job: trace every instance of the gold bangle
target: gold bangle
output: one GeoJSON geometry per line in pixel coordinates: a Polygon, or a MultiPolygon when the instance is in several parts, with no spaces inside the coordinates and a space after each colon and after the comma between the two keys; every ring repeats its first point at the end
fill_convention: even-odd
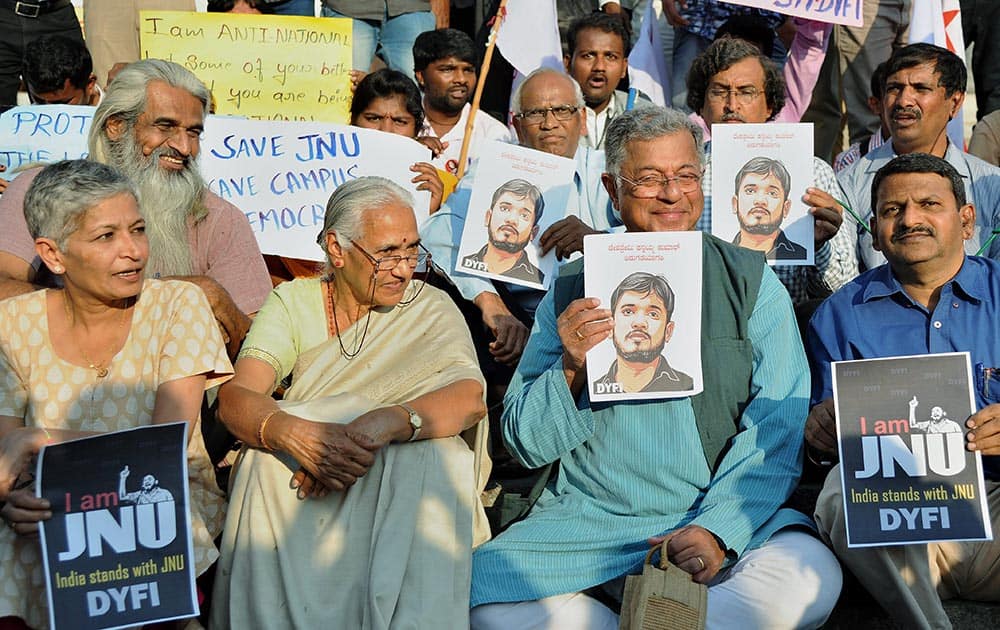
{"type": "Polygon", "coordinates": [[[258,424],[257,433],[258,442],[262,448],[269,451],[273,450],[266,442],[264,435],[265,426],[272,417],[280,411],[280,409],[275,409],[266,414],[258,424]]]}

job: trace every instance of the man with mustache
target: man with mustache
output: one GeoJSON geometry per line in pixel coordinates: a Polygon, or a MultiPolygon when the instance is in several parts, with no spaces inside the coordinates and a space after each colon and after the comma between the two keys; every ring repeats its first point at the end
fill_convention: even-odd
{"type": "MultiPolygon", "coordinates": [[[[150,245],[150,257],[145,270],[147,277],[172,277],[189,281],[202,288],[224,333],[230,353],[234,357],[250,324],[249,314],[257,312],[272,286],[256,241],[243,212],[208,190],[195,163],[211,95],[205,85],[184,67],[167,61],[150,59],[132,63],[119,73],[94,115],[89,134],[90,159],[114,166],[130,178],[136,187],[150,245]]],[[[22,209],[25,192],[40,169],[24,173],[13,181],[0,199],[0,294],[2,298],[50,286],[54,280],[44,272],[27,229],[22,209]]]]}
{"type": "MultiPolygon", "coordinates": [[[[812,460],[837,458],[831,363],[837,361],[969,351],[974,369],[975,414],[960,419],[968,451],[981,451],[986,494],[993,531],[1000,527],[1000,337],[994,333],[1000,313],[1000,262],[968,254],[962,243],[974,234],[977,209],[966,196],[966,179],[945,159],[923,153],[910,153],[893,158],[874,175],[870,203],[875,210],[870,221],[874,246],[889,262],[867,271],[832,296],[815,311],[806,336],[812,371],[812,405],[805,427],[806,450],[812,460]]],[[[840,469],[832,468],[817,502],[815,516],[821,535],[900,628],[952,628],[940,600],[957,597],[980,601],[1000,602],[1000,546],[994,542],[958,542],[847,548],[840,469]]],[[[916,429],[915,410],[918,400],[910,400],[910,425],[916,429]]]]}
{"type": "Polygon", "coordinates": [[[791,182],[789,173],[780,161],[764,157],[755,157],[746,163],[736,175],[732,209],[740,224],[740,230],[732,242],[746,248],[764,252],[767,260],[804,260],[808,256],[805,248],[787,238],[780,226],[788,214],[791,204],[787,197],[791,182]]]}
{"type": "MultiPolygon", "coordinates": [[[[416,81],[423,92],[424,123],[417,137],[438,139],[442,148],[432,161],[435,167],[456,175],[467,122],[471,109],[470,101],[477,79],[475,43],[464,32],[454,29],[439,29],[421,33],[413,43],[413,56],[416,81]]],[[[514,142],[513,138],[505,125],[481,110],[475,116],[468,158],[469,164],[477,156],[481,146],[490,141],[514,142]]]]}
{"type": "MultiPolygon", "coordinates": [[[[770,122],[785,105],[784,79],[774,63],[762,55],[756,46],[742,39],[724,38],[715,41],[695,60],[688,75],[688,101],[708,125],[770,122]]],[[[813,164],[813,186],[807,189],[802,201],[808,205],[814,218],[814,265],[787,266],[779,265],[774,267],[775,272],[788,290],[795,306],[825,297],[857,275],[856,238],[854,229],[840,229],[843,219],[842,210],[836,199],[844,197],[831,167],[819,158],[802,155],[799,159],[811,159],[813,164]]],[[[701,183],[705,198],[705,209],[697,226],[701,231],[710,231],[712,207],[711,174],[712,165],[710,145],[706,150],[706,171],[701,183]]]]}
{"type": "Polygon", "coordinates": [[[462,268],[498,273],[513,279],[540,283],[544,280],[542,272],[531,263],[525,250],[528,244],[538,235],[538,223],[544,211],[544,199],[541,192],[537,187],[523,179],[515,179],[502,184],[493,194],[489,210],[485,213],[485,222],[488,232],[488,242],[479,251],[463,258],[462,268]]]}
{"type": "MultiPolygon", "coordinates": [[[[873,210],[870,201],[872,183],[878,170],[896,156],[919,152],[941,157],[956,169],[964,181],[966,197],[978,210],[972,235],[965,242],[966,253],[976,254],[989,238],[992,230],[1000,224],[1000,170],[951,143],[946,132],[947,124],[963,106],[967,81],[967,71],[964,60],[947,49],[920,42],[896,50],[886,63],[882,108],[883,119],[888,126],[891,140],[871,151],[837,176],[846,194],[846,202],[866,221],[871,220],[873,210]]],[[[858,226],[858,258],[863,269],[871,269],[885,262],[885,257],[873,247],[874,234],[858,226]]],[[[1000,260],[1000,239],[994,239],[992,245],[982,254],[1000,260]]]]}
{"type": "MultiPolygon", "coordinates": [[[[570,25],[567,36],[568,53],[564,58],[565,68],[581,87],[586,104],[587,128],[591,131],[580,139],[590,148],[603,149],[605,132],[612,119],[623,112],[627,106],[629,94],[615,89],[628,72],[628,39],[624,24],[619,16],[605,13],[592,13],[576,19],[570,25]]],[[[647,104],[649,100],[643,95],[634,105],[647,104]]]]}
{"type": "Polygon", "coordinates": [[[693,389],[693,380],[689,375],[671,367],[661,352],[674,334],[675,323],[672,319],[675,302],[675,294],[664,277],[644,272],[636,272],[623,279],[612,293],[610,300],[614,325],[612,339],[618,356],[606,374],[596,381],[596,390],[606,392],[616,391],[615,386],[625,392],[669,392],[693,389]]]}

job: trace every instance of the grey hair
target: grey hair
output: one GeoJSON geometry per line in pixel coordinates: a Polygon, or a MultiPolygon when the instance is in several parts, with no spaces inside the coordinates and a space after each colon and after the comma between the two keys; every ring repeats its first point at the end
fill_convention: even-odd
{"type": "Polygon", "coordinates": [[[612,120],[605,133],[606,171],[615,176],[619,175],[625,157],[627,145],[634,141],[647,141],[680,132],[690,133],[694,141],[699,165],[704,164],[704,152],[702,131],[698,125],[693,122],[682,112],[658,106],[648,106],[624,112],[612,120]]]}
{"type": "Polygon", "coordinates": [[[415,205],[413,196],[399,185],[385,178],[377,176],[365,176],[347,182],[337,188],[330,197],[327,203],[322,231],[317,235],[317,242],[326,254],[329,273],[329,252],[326,245],[326,235],[332,231],[335,232],[337,243],[343,248],[350,248],[350,241],[360,237],[361,224],[363,215],[366,211],[379,209],[386,204],[400,203],[411,208],[415,205]]]}
{"type": "Polygon", "coordinates": [[[537,76],[545,74],[552,74],[563,77],[572,85],[575,96],[575,105],[580,108],[585,107],[584,97],[580,86],[575,79],[565,72],[557,69],[546,67],[542,67],[531,72],[516,88],[511,98],[511,108],[514,114],[522,113],[522,94],[524,86],[532,79],[537,76]]]}
{"type": "Polygon", "coordinates": [[[46,166],[34,179],[28,189],[23,204],[23,211],[32,239],[49,238],[55,241],[60,250],[64,250],[69,236],[78,229],[86,212],[110,197],[125,193],[137,198],[136,192],[131,182],[114,167],[87,160],[64,160],[46,166]]]}
{"type": "Polygon", "coordinates": [[[95,111],[89,134],[88,143],[90,158],[102,162],[108,162],[111,142],[106,133],[106,124],[113,119],[121,119],[132,129],[147,106],[147,86],[154,81],[161,81],[172,87],[185,90],[201,102],[204,115],[209,113],[211,93],[202,81],[187,69],[175,63],[159,59],[145,59],[129,64],[118,73],[107,89],[101,103],[95,111]]]}

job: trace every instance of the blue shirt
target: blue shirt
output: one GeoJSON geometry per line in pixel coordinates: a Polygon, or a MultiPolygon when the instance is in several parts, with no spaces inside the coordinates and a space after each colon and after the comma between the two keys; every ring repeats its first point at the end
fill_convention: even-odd
{"type": "MultiPolygon", "coordinates": [[[[986,383],[980,365],[987,368],[1000,367],[1000,335],[995,334],[1000,318],[1000,263],[983,257],[967,256],[957,276],[942,287],[939,301],[932,312],[910,298],[895,278],[889,265],[882,265],[863,274],[826,300],[815,312],[809,324],[808,347],[812,369],[812,405],[832,396],[831,361],[968,351],[973,365],[977,409],[1000,402],[1000,372],[986,383]]],[[[1000,479],[1000,456],[983,457],[987,478],[1000,479]]]]}

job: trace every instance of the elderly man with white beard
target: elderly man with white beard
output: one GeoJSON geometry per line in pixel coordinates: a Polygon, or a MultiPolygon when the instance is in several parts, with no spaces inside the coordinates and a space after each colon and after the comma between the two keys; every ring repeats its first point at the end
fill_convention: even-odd
{"type": "MultiPolygon", "coordinates": [[[[132,63],[119,73],[96,110],[89,136],[90,159],[116,167],[130,178],[136,187],[150,245],[148,276],[187,280],[202,287],[223,330],[231,356],[235,355],[250,324],[249,314],[257,312],[272,286],[253,233],[242,212],[207,189],[196,163],[211,93],[197,77],[177,64],[151,59],[132,63]]],[[[54,285],[58,282],[39,262],[23,216],[23,197],[39,168],[15,178],[0,199],[0,299],[54,285]]]]}

